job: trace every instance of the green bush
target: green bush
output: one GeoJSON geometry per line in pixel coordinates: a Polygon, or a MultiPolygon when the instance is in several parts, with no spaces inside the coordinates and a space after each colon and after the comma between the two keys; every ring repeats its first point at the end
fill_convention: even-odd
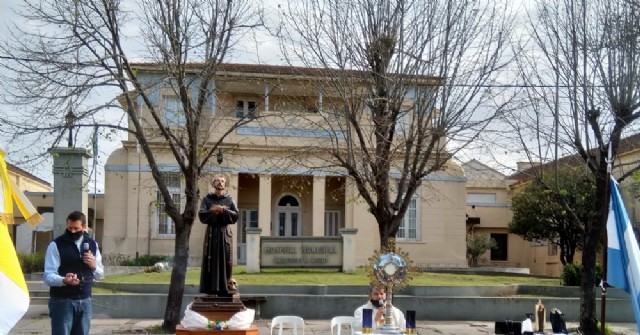
{"type": "Polygon", "coordinates": [[[469,262],[471,266],[478,266],[479,257],[487,251],[491,249],[495,249],[497,246],[496,240],[487,235],[483,234],[475,234],[469,233],[466,238],[467,250],[467,257],[469,262]]]}
{"type": "MultiPolygon", "coordinates": [[[[605,326],[605,330],[604,334],[607,335],[611,335],[613,334],[613,330],[610,328],[609,324],[606,324],[605,326]]],[[[598,334],[601,334],[601,323],[599,320],[597,323],[598,334]]]]}
{"type": "Polygon", "coordinates": [[[44,271],[44,258],[45,258],[43,253],[35,253],[29,254],[21,253],[17,253],[20,265],[22,269],[23,273],[35,273],[44,271]]]}
{"type": "Polygon", "coordinates": [[[103,254],[102,257],[103,265],[108,266],[119,266],[129,261],[131,257],[127,255],[119,253],[110,253],[106,254],[103,254]]]}
{"type": "MultiPolygon", "coordinates": [[[[561,280],[563,286],[580,286],[581,280],[582,268],[582,264],[566,264],[563,269],[561,280]]],[[[596,284],[598,284],[602,277],[602,267],[600,264],[596,264],[595,272],[596,280],[596,284]]]]}

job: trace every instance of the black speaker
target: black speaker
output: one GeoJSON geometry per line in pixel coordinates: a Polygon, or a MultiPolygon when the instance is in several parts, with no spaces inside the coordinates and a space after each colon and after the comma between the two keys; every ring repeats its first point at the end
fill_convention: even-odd
{"type": "Polygon", "coordinates": [[[495,327],[494,334],[517,335],[522,335],[522,322],[520,321],[504,320],[506,321],[495,321],[495,327]]]}

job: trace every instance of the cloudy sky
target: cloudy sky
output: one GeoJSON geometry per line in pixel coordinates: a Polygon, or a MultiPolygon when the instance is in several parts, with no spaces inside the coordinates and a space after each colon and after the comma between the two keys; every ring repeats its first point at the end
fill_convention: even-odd
{"type": "MultiPolygon", "coordinates": [[[[229,61],[252,64],[257,63],[284,64],[276,42],[264,32],[259,32],[246,38],[247,43],[239,46],[229,61]]],[[[99,153],[96,162],[96,169],[93,171],[93,159],[89,160],[91,178],[90,189],[92,193],[95,189],[99,193],[104,193],[104,173],[103,166],[110,153],[120,146],[120,141],[125,138],[124,134],[119,134],[108,140],[101,137],[99,141],[99,153]]],[[[12,11],[18,8],[22,0],[0,0],[0,36],[7,36],[8,28],[13,24],[18,22],[19,17],[12,11]]],[[[53,178],[50,164],[41,164],[35,165],[20,162],[20,158],[15,155],[7,157],[8,162],[15,164],[52,184],[53,178]]],[[[6,151],[22,150],[20,141],[9,143],[8,139],[0,137],[0,147],[6,151]]],[[[0,113],[12,116],[12,107],[0,101],[0,113]]],[[[123,114],[112,116],[115,123],[123,114]]],[[[88,144],[91,140],[90,136],[83,138],[88,144]]],[[[49,147],[51,143],[43,143],[43,147],[49,147]]],[[[276,3],[269,4],[277,7],[276,3]]],[[[108,120],[111,116],[105,116],[108,120]]],[[[0,58],[0,62],[5,61],[0,58]]]]}
{"type": "MultiPolygon", "coordinates": [[[[229,61],[243,63],[256,64],[254,63],[284,64],[283,60],[278,47],[277,41],[264,32],[259,32],[255,35],[247,36],[244,43],[238,48],[229,61]]],[[[96,180],[91,182],[91,191],[104,192],[104,177],[103,166],[110,153],[120,146],[120,142],[125,134],[120,134],[109,140],[100,137],[99,153],[96,163],[96,170],[91,172],[91,178],[96,180]]],[[[0,35],[7,36],[7,27],[16,22],[19,17],[12,12],[23,0],[0,0],[0,35]]],[[[35,166],[19,164],[17,158],[8,157],[7,160],[12,163],[17,163],[21,167],[43,179],[53,183],[50,164],[42,164],[35,166]]],[[[503,150],[490,153],[494,159],[505,161],[514,166],[513,153],[503,150]]],[[[0,147],[8,151],[20,148],[20,143],[8,143],[7,138],[0,138],[0,147]]],[[[0,103],[0,113],[11,115],[12,107],[0,103]]],[[[279,2],[286,2],[282,1],[266,1],[272,14],[279,2]]],[[[473,155],[488,158],[488,154],[477,153],[473,155]]],[[[463,162],[475,157],[458,157],[463,162]]],[[[121,118],[123,114],[105,117],[121,118]]],[[[43,147],[49,147],[51,143],[43,143],[43,147]]],[[[93,159],[88,163],[93,166],[93,159]]],[[[90,142],[90,137],[84,139],[90,142]]]]}

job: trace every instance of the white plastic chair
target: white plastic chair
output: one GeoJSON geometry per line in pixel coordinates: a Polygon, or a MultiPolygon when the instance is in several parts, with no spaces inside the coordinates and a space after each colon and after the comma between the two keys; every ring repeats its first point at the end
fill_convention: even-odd
{"type": "Polygon", "coordinates": [[[304,321],[302,317],[296,316],[277,316],[272,319],[270,329],[270,334],[273,335],[273,329],[278,326],[278,335],[282,335],[283,329],[284,326],[289,325],[292,329],[294,335],[298,335],[298,328],[300,328],[302,332],[301,335],[304,335],[304,321]]]}
{"type": "Polygon", "coordinates": [[[334,335],[334,327],[338,326],[337,327],[337,335],[341,335],[341,330],[344,324],[345,325],[349,325],[351,332],[352,335],[354,334],[354,329],[355,317],[353,316],[336,316],[331,319],[331,334],[334,335]]]}

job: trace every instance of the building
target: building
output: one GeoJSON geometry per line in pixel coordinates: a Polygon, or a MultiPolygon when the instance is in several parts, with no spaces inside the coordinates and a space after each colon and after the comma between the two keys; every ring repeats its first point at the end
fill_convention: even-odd
{"type": "MultiPolygon", "coordinates": [[[[53,200],[54,194],[52,185],[48,182],[14,165],[7,163],[9,176],[29,200],[36,209],[43,217],[43,221],[36,226],[35,229],[31,229],[25,222],[24,218],[14,203],[14,220],[15,224],[10,229],[10,234],[15,244],[16,250],[23,253],[30,253],[37,252],[44,253],[49,243],[53,238],[53,200]]],[[[100,241],[103,224],[103,214],[102,210],[104,201],[104,194],[89,194],[89,209],[87,214],[88,224],[97,240],[100,241]]]]}
{"type": "MultiPolygon", "coordinates": [[[[508,234],[508,226],[511,221],[510,199],[512,195],[524,189],[541,169],[553,169],[554,162],[540,165],[524,162],[518,163],[518,171],[508,177],[477,161],[473,160],[462,165],[467,176],[467,228],[469,232],[487,234],[498,242],[498,248],[488,252],[480,258],[481,265],[492,267],[518,267],[529,268],[532,274],[561,277],[563,266],[560,260],[558,247],[546,241],[528,242],[513,234],[508,234]]],[[[612,173],[616,178],[632,172],[640,158],[640,133],[621,140],[618,152],[612,173]]],[[[636,230],[640,222],[640,202],[638,202],[638,185],[628,176],[622,183],[623,193],[630,218],[636,230]]],[[[584,161],[575,154],[558,159],[558,164],[562,166],[584,166],[584,161]]],[[[578,250],[574,257],[574,261],[581,262],[581,254],[578,250]]]]}
{"type": "Polygon", "coordinates": [[[52,192],[52,187],[50,183],[14,165],[7,162],[7,166],[9,177],[22,192],[52,192]]]}
{"type": "MultiPolygon", "coordinates": [[[[523,186],[515,180],[475,160],[471,160],[462,165],[467,176],[467,232],[475,234],[485,234],[496,241],[498,247],[487,252],[479,259],[479,265],[485,267],[528,268],[531,274],[554,276],[561,276],[562,265],[559,259],[557,248],[547,243],[547,241],[533,242],[526,241],[514,234],[509,233],[508,228],[513,216],[510,206],[511,196],[517,191],[516,187],[523,186]]],[[[528,169],[524,165],[520,164],[520,168],[528,169]]]]}
{"type": "MultiPolygon", "coordinates": [[[[9,233],[17,250],[21,252],[29,253],[37,250],[32,246],[47,243],[51,239],[50,235],[45,232],[40,233],[31,229],[20,211],[14,203],[14,225],[9,225],[9,233]]],[[[22,192],[32,201],[34,200],[28,195],[34,193],[52,193],[52,187],[50,183],[14,165],[7,162],[7,168],[9,177],[22,192]]],[[[41,214],[43,209],[34,204],[35,207],[41,214]]]]}
{"type": "MultiPolygon", "coordinates": [[[[246,227],[262,228],[261,236],[338,236],[340,228],[356,228],[357,264],[364,265],[379,244],[377,224],[357,194],[351,180],[339,171],[306,168],[290,157],[292,152],[306,144],[322,143],[328,139],[313,124],[322,120],[321,113],[337,107],[337,100],[319,86],[317,69],[259,65],[222,64],[215,80],[215,97],[209,103],[210,114],[202,121],[215,125],[220,129],[228,129],[239,117],[261,115],[255,121],[237,128],[222,142],[217,162],[211,162],[206,171],[209,175],[200,181],[200,195],[206,195],[212,174],[222,173],[227,177],[229,192],[236,200],[241,213],[239,222],[234,229],[235,261],[240,264],[245,262],[246,227]]],[[[163,206],[144,155],[137,150],[135,137],[130,136],[108,159],[105,168],[105,224],[102,238],[103,252],[131,255],[172,255],[174,248],[174,225],[163,212],[163,206]]],[[[452,162],[444,169],[427,177],[410,209],[398,237],[398,246],[411,254],[415,263],[424,266],[466,267],[465,226],[465,176],[460,166],[452,162]]],[[[178,124],[185,123],[179,116],[180,101],[164,84],[154,64],[137,64],[139,79],[157,83],[149,92],[153,103],[165,111],[165,122],[178,124]]],[[[182,203],[182,180],[176,163],[158,136],[152,146],[157,154],[157,161],[176,203],[182,203]]],[[[199,266],[205,227],[196,220],[191,235],[189,264],[199,266]]],[[[152,124],[145,121],[149,114],[140,103],[138,113],[143,124],[152,124]]],[[[217,140],[216,133],[206,133],[210,141],[217,140]]],[[[320,159],[315,153],[309,152],[306,159],[320,159]]],[[[156,130],[150,127],[149,135],[156,130]]]]}

